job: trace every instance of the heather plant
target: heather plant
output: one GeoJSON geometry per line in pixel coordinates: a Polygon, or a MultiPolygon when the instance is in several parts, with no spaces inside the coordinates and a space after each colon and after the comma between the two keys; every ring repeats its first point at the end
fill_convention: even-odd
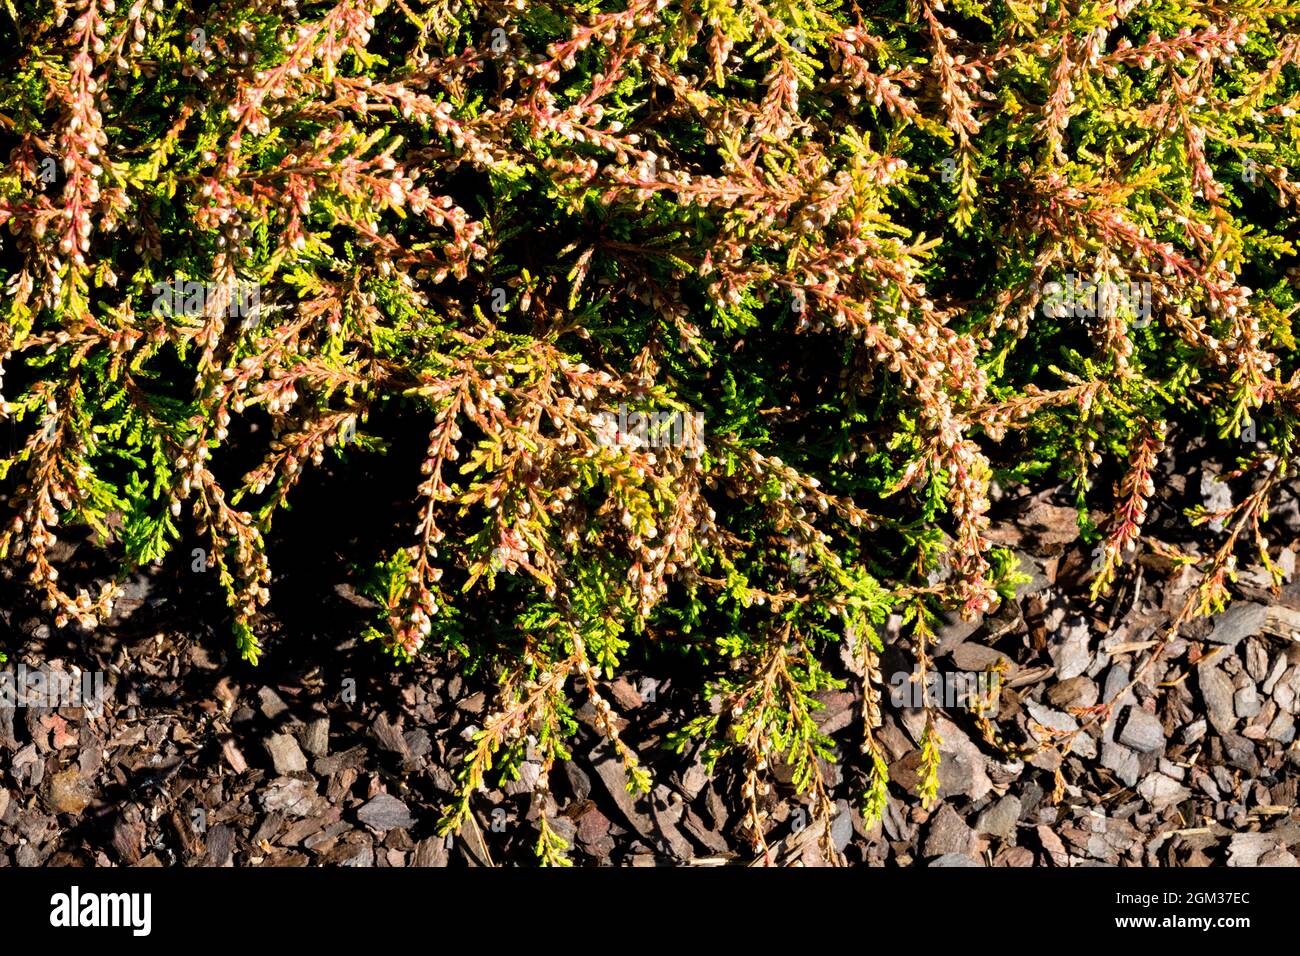
{"type": "MultiPolygon", "coordinates": [[[[1274,567],[1266,523],[1275,492],[1294,472],[1292,438],[1300,396],[1294,356],[1298,5],[1147,0],[1100,2],[641,0],[542,2],[236,0],[196,3],[35,0],[0,17],[0,226],[0,405],[14,440],[0,466],[6,493],[0,550],[59,626],[94,628],[110,615],[125,575],[197,533],[226,598],[237,649],[255,663],[274,576],[265,551],[274,520],[328,456],[355,470],[385,469],[384,440],[369,424],[392,412],[428,434],[423,466],[411,478],[406,539],[374,540],[361,586],[382,608],[367,635],[400,661],[425,653],[491,674],[499,694],[468,750],[445,829],[463,823],[478,788],[534,760],[538,807],[588,702],[635,790],[651,785],[642,758],[621,740],[608,686],[633,656],[682,655],[697,674],[697,707],[672,738],[736,769],[755,853],[764,855],[773,766],[782,762],[822,825],[834,813],[817,694],[843,685],[843,659],[861,678],[862,812],[879,817],[891,786],[880,742],[882,623],[896,614],[924,684],[941,612],[977,617],[1014,593],[1017,562],[986,538],[991,483],[1067,483],[1095,548],[1094,594],[1108,590],[1138,551],[1165,443],[1202,436],[1231,461],[1245,492],[1226,511],[1192,510],[1204,546],[1173,556],[1198,568],[1201,581],[1164,636],[1226,603],[1239,559],[1274,567]],[[54,544],[71,528],[86,529],[119,573],[97,581],[62,578],[54,544]],[[619,427],[635,414],[644,422],[700,421],[691,443],[619,427]]],[[[938,729],[927,697],[920,799],[937,795],[938,729]]],[[[564,847],[542,810],[536,847],[544,862],[564,863],[564,847]]],[[[989,743],[1016,752],[982,710],[977,717],[989,743]]]]}

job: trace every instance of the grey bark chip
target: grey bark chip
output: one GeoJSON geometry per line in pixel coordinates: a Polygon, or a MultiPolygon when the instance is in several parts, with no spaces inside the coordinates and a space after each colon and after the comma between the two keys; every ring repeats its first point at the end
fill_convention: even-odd
{"type": "Polygon", "coordinates": [[[382,832],[392,829],[405,829],[413,825],[415,821],[405,803],[399,799],[388,794],[380,794],[373,798],[358,811],[357,816],[358,820],[378,831],[382,832]]]}
{"type": "Polygon", "coordinates": [[[1162,749],[1165,744],[1165,735],[1159,719],[1137,706],[1129,706],[1121,717],[1117,738],[1119,743],[1141,753],[1151,753],[1162,749]]]}

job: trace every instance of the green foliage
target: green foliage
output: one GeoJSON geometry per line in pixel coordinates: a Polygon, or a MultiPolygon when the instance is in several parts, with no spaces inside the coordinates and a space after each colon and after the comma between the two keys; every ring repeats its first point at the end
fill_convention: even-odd
{"type": "MultiPolygon", "coordinates": [[[[897,612],[922,673],[941,611],[977,616],[1012,598],[1026,577],[986,536],[992,485],[1066,483],[1100,557],[1093,586],[1100,597],[1137,550],[1165,443],[1201,439],[1254,488],[1226,513],[1192,512],[1190,525],[1214,527],[1196,600],[1175,624],[1227,601],[1239,550],[1273,568],[1264,526],[1271,496],[1291,472],[1296,409],[1294,242],[1300,51],[1294,4],[886,2],[882,4],[640,0],[480,4],[354,0],[204,5],[40,0],[2,19],[0,235],[0,409],[15,440],[0,459],[0,557],[15,563],[59,626],[93,627],[110,613],[125,575],[197,535],[210,558],[240,654],[255,662],[274,577],[265,552],[274,519],[323,462],[376,475],[405,427],[426,441],[405,539],[367,541],[355,586],[380,607],[366,636],[400,662],[424,652],[498,682],[498,700],[467,751],[447,830],[464,823],[480,785],[537,766],[538,858],[564,863],[564,842],[546,821],[547,775],[567,754],[584,706],[639,792],[652,784],[605,695],[623,671],[679,657],[693,662],[695,704],[671,740],[742,773],[755,852],[763,853],[772,764],[790,766],[790,790],[829,822],[827,761],[845,759],[817,722],[821,693],[861,685],[863,762],[852,776],[869,819],[883,813],[890,786],[880,743],[882,625],[897,612]],[[61,581],[50,550],[67,527],[84,528],[119,570],[96,594],[61,581]]],[[[919,797],[936,797],[939,739],[928,713],[919,797]]]]}

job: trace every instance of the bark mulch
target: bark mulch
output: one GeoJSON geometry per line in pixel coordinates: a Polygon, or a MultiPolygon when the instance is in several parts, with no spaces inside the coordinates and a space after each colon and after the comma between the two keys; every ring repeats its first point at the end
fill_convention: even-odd
{"type": "MultiPolygon", "coordinates": [[[[232,659],[214,616],[184,604],[179,584],[160,574],[136,579],[114,625],[93,635],[51,631],[42,618],[9,608],[0,618],[8,665],[107,672],[103,713],[0,709],[0,866],[70,865],[213,866],[473,866],[533,863],[530,787],[538,767],[526,763],[521,780],[477,796],[475,820],[452,839],[435,834],[435,824],[455,787],[454,770],[489,702],[485,681],[426,663],[393,669],[372,646],[357,642],[365,604],[345,585],[328,583],[307,624],[283,622],[257,669],[232,659]]],[[[859,678],[844,664],[845,691],[825,694],[821,721],[843,758],[824,767],[838,807],[830,838],[849,864],[955,866],[1296,865],[1300,846],[1296,717],[1300,704],[1300,583],[1272,595],[1261,577],[1242,572],[1230,611],[1186,628],[1107,720],[1084,729],[1064,756],[1049,748],[1016,760],[983,742],[971,714],[957,706],[941,711],[941,799],[927,810],[905,789],[916,781],[924,713],[887,702],[880,736],[891,763],[891,798],[883,821],[867,829],[852,800],[863,788],[859,678]]],[[[935,660],[941,671],[983,671],[996,659],[1006,662],[998,725],[1008,741],[1026,742],[1078,727],[1078,713],[1124,688],[1195,582],[1191,572],[1148,551],[1126,571],[1112,596],[1089,602],[1090,551],[1080,538],[1074,511],[1051,494],[1000,500],[992,537],[1015,550],[1034,579],[986,620],[944,626],[935,660]]],[[[641,752],[658,781],[648,798],[627,795],[618,762],[599,741],[586,710],[572,764],[551,774],[552,817],[578,863],[628,865],[753,863],[732,767],[708,774],[696,756],[668,753],[663,738],[686,714],[700,675],[646,672],[622,678],[612,688],[625,725],[621,736],[641,752]]],[[[821,865],[817,831],[777,766],[768,837],[777,864],[821,865]]],[[[894,620],[886,630],[885,680],[912,667],[894,620]]],[[[1300,519],[1292,502],[1276,518],[1295,536],[1300,519]]],[[[1280,560],[1294,568],[1294,544],[1280,560]]]]}

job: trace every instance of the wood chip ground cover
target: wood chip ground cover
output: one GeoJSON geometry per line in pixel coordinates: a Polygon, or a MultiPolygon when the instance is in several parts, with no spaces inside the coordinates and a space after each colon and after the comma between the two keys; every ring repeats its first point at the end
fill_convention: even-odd
{"type": "MultiPolygon", "coordinates": [[[[838,747],[827,769],[838,811],[828,836],[843,863],[902,866],[1295,866],[1300,848],[1296,715],[1300,707],[1300,648],[1292,622],[1300,619],[1300,591],[1289,585],[1274,595],[1243,573],[1239,600],[1223,615],[1189,625],[1130,690],[1124,690],[1187,588],[1190,578],[1149,555],[1138,561],[1112,599],[1087,600],[1087,561],[1072,510],[1042,495],[1000,501],[994,536],[1016,549],[1031,579],[1010,602],[974,625],[953,620],[942,630],[936,665],[947,672],[1007,662],[995,720],[1006,739],[1031,745],[1083,727],[1063,754],[1048,747],[1015,760],[986,743],[968,710],[942,707],[940,799],[925,809],[908,790],[917,780],[923,711],[887,703],[880,735],[890,759],[891,795],[881,822],[868,829],[850,799],[862,774],[857,677],[845,669],[846,690],[826,693],[819,719],[838,747]],[[1088,722],[1090,707],[1117,698],[1109,720],[1088,722]]],[[[102,713],[0,708],[0,866],[477,866],[534,864],[536,765],[525,763],[520,780],[478,794],[470,824],[449,838],[435,831],[455,788],[454,771],[487,705],[489,685],[428,661],[393,669],[355,639],[356,598],[344,584],[329,586],[309,631],[285,629],[257,669],[238,662],[172,596],[165,573],[137,583],[138,608],[94,638],[56,637],[38,617],[4,614],[10,665],[108,674],[102,713]]],[[[578,863],[593,865],[827,865],[821,839],[780,766],[768,797],[770,859],[755,861],[742,828],[734,767],[707,772],[696,754],[673,755],[663,745],[667,730],[687,716],[681,675],[649,672],[622,677],[611,688],[626,721],[620,733],[648,762],[656,784],[646,798],[627,793],[620,763],[594,729],[590,707],[577,715],[584,726],[572,761],[553,775],[547,815],[578,863]]],[[[886,674],[910,671],[910,658],[887,637],[886,674]]],[[[1278,516],[1294,532],[1300,524],[1294,507],[1278,516]]]]}

